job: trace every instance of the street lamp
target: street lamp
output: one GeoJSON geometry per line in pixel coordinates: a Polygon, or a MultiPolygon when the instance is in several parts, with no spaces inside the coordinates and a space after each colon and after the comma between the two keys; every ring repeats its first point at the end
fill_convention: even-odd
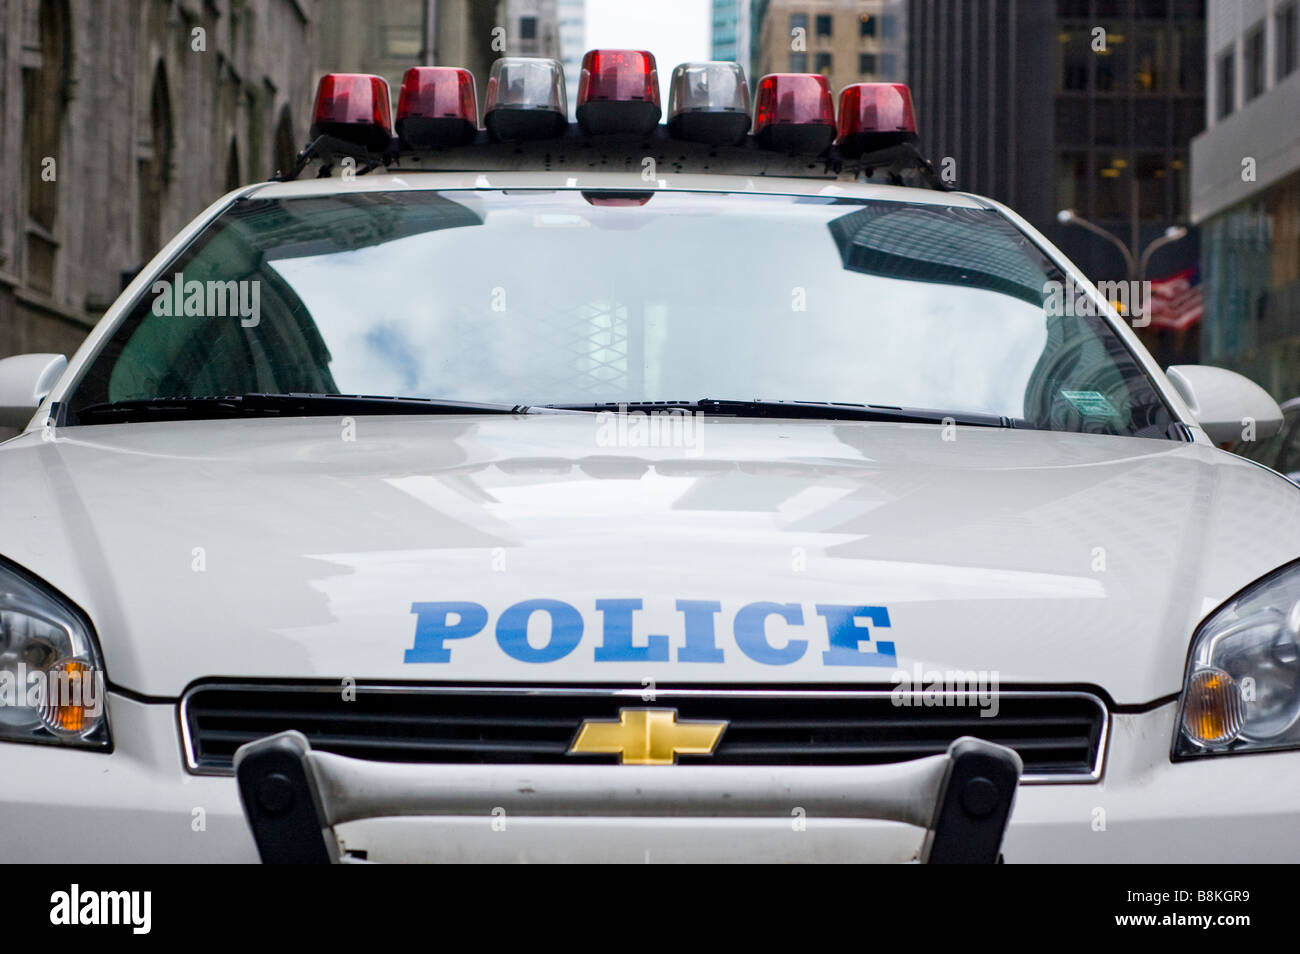
{"type": "Polygon", "coordinates": [[[1181,226],[1171,226],[1165,230],[1164,234],[1150,243],[1143,252],[1139,264],[1138,273],[1139,281],[1144,279],[1149,261],[1153,252],[1167,244],[1180,240],[1188,234],[1186,228],[1181,226]]]}
{"type": "Polygon", "coordinates": [[[1184,226],[1172,226],[1166,229],[1163,235],[1151,242],[1141,254],[1140,258],[1135,256],[1135,252],[1115,235],[1080,216],[1071,209],[1062,209],[1057,214],[1057,221],[1063,225],[1074,224],[1086,229],[1106,239],[1115,245],[1124,257],[1130,282],[1143,280],[1151,254],[1162,246],[1181,239],[1188,234],[1184,226]]]}

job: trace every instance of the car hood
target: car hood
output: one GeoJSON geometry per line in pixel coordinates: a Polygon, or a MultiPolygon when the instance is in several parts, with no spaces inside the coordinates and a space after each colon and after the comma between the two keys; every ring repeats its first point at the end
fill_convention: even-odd
{"type": "Polygon", "coordinates": [[[566,683],[830,683],[892,686],[896,671],[983,671],[1009,685],[1097,685],[1119,703],[1145,703],[1179,691],[1190,637],[1199,620],[1239,589],[1300,554],[1300,490],[1268,470],[1207,446],[1145,439],[933,425],[711,418],[692,433],[617,429],[587,413],[519,416],[304,418],[87,426],[27,434],[0,446],[0,554],[44,579],[84,609],[95,625],[111,683],[142,694],[172,698],[203,677],[566,683]],[[829,652],[835,622],[861,627],[843,655],[829,652]]]}

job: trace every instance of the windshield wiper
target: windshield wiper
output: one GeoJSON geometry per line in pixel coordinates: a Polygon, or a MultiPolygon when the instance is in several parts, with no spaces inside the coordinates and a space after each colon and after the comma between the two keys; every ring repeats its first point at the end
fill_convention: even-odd
{"type": "Polygon", "coordinates": [[[75,414],[78,423],[120,423],[150,421],[223,419],[246,417],[281,417],[406,414],[522,414],[530,411],[527,406],[467,402],[437,399],[313,393],[249,393],[244,395],[139,399],[94,404],[80,409],[75,414]]]}
{"type": "Polygon", "coordinates": [[[1027,421],[1003,416],[977,413],[878,405],[829,402],[774,400],[723,400],[706,398],[695,401],[653,401],[614,403],[571,403],[540,405],[547,408],[596,412],[617,412],[621,410],[644,413],[691,411],[708,415],[760,418],[774,418],[944,424],[950,422],[961,425],[1007,428],[1030,428],[1027,421]]]}

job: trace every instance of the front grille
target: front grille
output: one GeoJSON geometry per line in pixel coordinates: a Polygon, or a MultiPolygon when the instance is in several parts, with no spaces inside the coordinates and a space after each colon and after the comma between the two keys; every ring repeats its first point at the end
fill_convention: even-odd
{"type": "Polygon", "coordinates": [[[569,756],[567,751],[584,719],[617,719],[620,708],[673,708],[679,720],[727,720],[728,725],[712,756],[681,756],[679,762],[715,765],[858,765],[897,762],[943,753],[954,739],[969,734],[1016,749],[1024,763],[1025,781],[1088,781],[1098,777],[1109,715],[1100,698],[1085,692],[1003,691],[997,716],[983,718],[973,706],[922,706],[918,693],[912,706],[895,705],[889,690],[753,689],[657,689],[653,701],[644,701],[640,689],[599,689],[358,686],[351,702],[336,683],[328,686],[200,685],[186,694],[181,708],[190,768],[199,773],[230,773],[235,750],[245,742],[288,729],[300,730],[317,749],[370,760],[437,763],[617,763],[617,756],[569,756]]]}

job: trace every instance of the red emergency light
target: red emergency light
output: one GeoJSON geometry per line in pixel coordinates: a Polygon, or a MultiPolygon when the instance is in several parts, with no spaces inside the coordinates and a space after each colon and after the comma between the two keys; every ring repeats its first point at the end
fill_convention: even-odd
{"type": "Polygon", "coordinates": [[[837,150],[847,158],[857,158],[864,153],[908,142],[916,142],[918,138],[910,90],[907,85],[892,83],[861,83],[846,86],[840,96],[837,150]]]}
{"type": "Polygon", "coordinates": [[[755,97],[754,132],[760,147],[798,154],[821,154],[829,148],[836,135],[834,107],[828,80],[820,74],[778,73],[765,75],[759,82],[755,97]]]}
{"type": "Polygon", "coordinates": [[[461,145],[472,141],[477,130],[478,113],[474,77],[468,70],[450,67],[414,67],[406,71],[399,94],[396,124],[396,131],[403,145],[418,148],[461,145]]]}
{"type": "Polygon", "coordinates": [[[391,109],[388,83],[381,77],[369,74],[343,73],[327,73],[319,82],[310,134],[313,138],[324,135],[360,146],[379,153],[387,148],[392,137],[391,109]]]}
{"type": "Polygon", "coordinates": [[[647,51],[598,49],[586,52],[582,61],[575,118],[586,134],[647,134],[659,124],[661,108],[655,57],[647,51]]]}

